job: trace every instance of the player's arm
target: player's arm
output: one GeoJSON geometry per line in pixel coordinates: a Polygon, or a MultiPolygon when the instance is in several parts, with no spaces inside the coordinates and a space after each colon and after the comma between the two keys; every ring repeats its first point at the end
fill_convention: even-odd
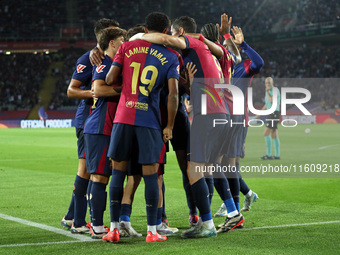
{"type": "Polygon", "coordinates": [[[230,52],[234,54],[236,58],[235,64],[237,64],[241,63],[242,59],[238,49],[237,47],[231,38],[230,31],[231,24],[232,20],[232,18],[231,16],[228,20],[228,15],[226,15],[225,13],[221,15],[221,25],[216,24],[219,29],[220,35],[221,33],[226,41],[227,46],[230,51],[230,52]]]}
{"type": "Polygon", "coordinates": [[[116,65],[111,65],[109,72],[107,73],[105,81],[107,85],[117,84],[120,83],[120,75],[122,71],[121,67],[120,67],[116,65]]]}
{"type": "Polygon", "coordinates": [[[231,29],[234,35],[234,38],[232,38],[233,42],[239,45],[248,56],[252,62],[250,66],[251,70],[255,73],[258,73],[263,66],[264,66],[264,62],[261,56],[245,42],[243,33],[241,28],[235,26],[231,29]]]}
{"type": "Polygon", "coordinates": [[[102,97],[119,96],[121,91],[121,86],[116,87],[112,87],[107,85],[104,80],[98,79],[96,80],[94,80],[93,85],[94,96],[97,98],[102,97]]]}
{"type": "Polygon", "coordinates": [[[142,35],[141,39],[149,42],[152,43],[170,46],[180,49],[186,49],[187,46],[184,37],[180,37],[169,35],[162,33],[146,33],[142,35]]]}
{"type": "Polygon", "coordinates": [[[196,33],[188,33],[187,35],[199,40],[205,43],[208,47],[212,54],[216,56],[219,60],[222,56],[223,58],[224,53],[222,49],[217,45],[213,42],[208,39],[206,39],[203,35],[196,33]]]}
{"type": "Polygon", "coordinates": [[[97,43],[97,46],[90,51],[90,53],[89,58],[92,65],[92,66],[97,65],[95,66],[100,66],[102,62],[102,59],[105,59],[104,55],[104,51],[103,53],[99,48],[99,46],[97,43]]]}
{"type": "Polygon", "coordinates": [[[70,83],[67,90],[67,96],[70,98],[83,99],[92,98],[92,95],[91,90],[84,90],[80,88],[82,86],[83,82],[80,81],[75,79],[71,79],[70,83]]]}
{"type": "Polygon", "coordinates": [[[170,78],[168,81],[168,87],[169,91],[168,98],[168,103],[167,107],[168,115],[168,120],[167,125],[163,130],[163,138],[164,142],[166,142],[171,139],[172,139],[172,132],[178,107],[178,80],[175,78],[170,78]]]}
{"type": "Polygon", "coordinates": [[[185,96],[184,102],[187,114],[188,112],[189,114],[192,110],[192,107],[189,103],[189,101],[185,96]]]}

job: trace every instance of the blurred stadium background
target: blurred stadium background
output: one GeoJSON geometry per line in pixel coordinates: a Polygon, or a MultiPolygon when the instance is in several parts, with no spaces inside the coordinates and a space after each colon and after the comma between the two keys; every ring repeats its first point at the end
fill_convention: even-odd
{"type": "MultiPolygon", "coordinates": [[[[43,107],[49,119],[73,119],[78,104],[77,100],[67,98],[66,92],[77,58],[85,52],[95,46],[93,27],[95,21],[104,17],[116,19],[126,29],[144,22],[144,18],[150,11],[162,11],[168,14],[170,18],[186,15],[195,18],[199,28],[206,23],[220,23],[220,15],[224,12],[233,17],[233,24],[242,27],[247,42],[261,55],[265,62],[264,67],[253,84],[255,105],[263,105],[264,79],[268,75],[277,78],[340,78],[340,50],[339,46],[340,32],[340,2],[335,0],[287,0],[283,1],[273,0],[246,0],[239,2],[228,0],[203,1],[199,0],[174,1],[164,0],[117,1],[107,0],[61,0],[57,1],[45,0],[25,1],[27,0],[1,1],[0,7],[0,73],[2,78],[0,82],[0,127],[20,127],[20,120],[39,119],[38,111],[43,107]]],[[[316,117],[305,122],[327,122],[340,123],[339,97],[340,88],[336,83],[328,84],[326,79],[322,84],[316,82],[312,84],[306,85],[313,95],[307,107],[316,117]]],[[[277,82],[278,87],[289,86],[289,82],[277,82]]],[[[302,113],[293,108],[288,114],[298,115],[302,113]]]]}

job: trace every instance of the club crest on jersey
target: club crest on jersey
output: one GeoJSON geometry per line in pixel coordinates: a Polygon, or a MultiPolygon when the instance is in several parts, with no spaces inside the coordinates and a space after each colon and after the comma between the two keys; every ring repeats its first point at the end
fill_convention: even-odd
{"type": "Polygon", "coordinates": [[[84,65],[80,64],[79,63],[77,67],[76,70],[77,68],[77,73],[83,73],[83,70],[87,67],[84,65]]]}
{"type": "Polygon", "coordinates": [[[99,73],[103,72],[103,69],[107,66],[105,65],[101,65],[96,68],[96,72],[99,73]]]}

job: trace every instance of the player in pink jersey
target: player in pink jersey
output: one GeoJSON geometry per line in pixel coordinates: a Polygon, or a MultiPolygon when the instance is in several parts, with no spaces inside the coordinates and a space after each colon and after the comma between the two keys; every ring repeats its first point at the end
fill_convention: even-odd
{"type": "MultiPolygon", "coordinates": [[[[119,242],[119,218],[124,179],[128,161],[134,145],[138,145],[138,163],[142,164],[143,178],[145,182],[145,196],[147,207],[147,233],[146,242],[166,241],[166,237],[158,234],[156,228],[159,192],[157,184],[159,163],[163,163],[165,152],[164,142],[172,138],[172,130],[178,106],[178,91],[179,65],[177,56],[172,52],[161,45],[153,44],[143,41],[125,42],[118,51],[106,80],[108,84],[116,83],[121,73],[123,78],[123,87],[111,139],[111,143],[108,154],[112,159],[112,176],[110,187],[111,231],[102,239],[111,242],[119,242]],[[159,106],[159,94],[166,81],[169,89],[168,102],[168,122],[162,133],[161,128],[159,106]]],[[[157,32],[166,33],[170,24],[169,18],[164,13],[151,13],[146,18],[146,30],[151,33],[157,32]]]]}

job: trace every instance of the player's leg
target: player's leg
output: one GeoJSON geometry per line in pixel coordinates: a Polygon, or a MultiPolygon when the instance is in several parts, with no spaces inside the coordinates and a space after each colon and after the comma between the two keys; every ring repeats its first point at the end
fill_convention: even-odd
{"type": "Polygon", "coordinates": [[[86,159],[80,158],[78,166],[78,171],[77,175],[75,179],[73,191],[74,197],[74,222],[70,232],[75,233],[88,233],[89,229],[85,220],[87,208],[87,201],[86,197],[87,189],[90,177],[90,174],[86,170],[86,159]]]}
{"type": "Polygon", "coordinates": [[[239,170],[240,163],[240,159],[244,157],[245,153],[244,151],[246,138],[248,129],[248,127],[242,127],[241,130],[242,130],[238,136],[237,141],[237,150],[236,163],[235,163],[239,181],[240,191],[245,197],[244,201],[243,206],[240,211],[249,211],[252,204],[253,203],[259,198],[257,194],[250,189],[242,177],[242,176],[239,170]]]}
{"type": "Polygon", "coordinates": [[[91,174],[92,186],[90,195],[91,199],[90,199],[92,206],[92,229],[90,234],[93,239],[101,239],[103,235],[107,234],[107,230],[104,224],[103,220],[104,216],[104,212],[106,209],[107,196],[106,187],[108,183],[109,179],[109,175],[95,174],[91,174]]]}
{"type": "Polygon", "coordinates": [[[278,134],[278,129],[276,128],[277,129],[272,129],[271,137],[273,142],[275,154],[274,159],[280,159],[280,142],[278,134]]]}
{"type": "Polygon", "coordinates": [[[236,170],[236,158],[228,158],[228,162],[230,167],[228,174],[227,178],[229,183],[231,193],[236,207],[239,212],[240,210],[240,198],[239,200],[240,188],[239,177],[236,170]]]}
{"type": "MultiPolygon", "coordinates": [[[[215,187],[219,195],[220,196],[227,211],[227,216],[225,222],[221,224],[219,224],[220,230],[219,228],[218,233],[231,231],[232,230],[236,227],[240,225],[244,222],[244,218],[242,214],[239,213],[235,204],[230,188],[228,180],[225,175],[225,174],[220,172],[216,172],[215,174],[214,172],[214,179],[215,187]]],[[[231,169],[227,159],[225,158],[221,163],[221,167],[227,169],[231,169]],[[226,166],[227,168],[224,167],[226,166]]]]}
{"type": "Polygon", "coordinates": [[[177,111],[173,132],[173,138],[171,139],[171,143],[174,151],[175,151],[178,164],[182,173],[183,187],[185,191],[188,206],[189,210],[189,223],[190,225],[198,223],[198,215],[195,202],[194,201],[189,180],[187,175],[187,171],[188,151],[190,151],[190,146],[189,141],[190,137],[190,123],[187,114],[180,107],[178,113],[177,111]]]}
{"type": "Polygon", "coordinates": [[[200,214],[200,223],[194,225],[188,230],[184,231],[181,235],[186,238],[199,237],[211,237],[216,236],[216,230],[214,226],[210,209],[209,191],[204,175],[203,171],[199,171],[198,169],[205,169],[205,163],[192,162],[188,162],[188,177],[192,192],[196,205],[199,210],[200,214]]]}
{"type": "MultiPolygon", "coordinates": [[[[272,139],[271,134],[272,132],[270,127],[266,126],[264,132],[264,136],[266,148],[266,155],[260,158],[263,160],[272,159],[272,139]]],[[[267,122],[267,124],[271,125],[271,124],[267,122]]]]}
{"type": "Polygon", "coordinates": [[[211,216],[209,197],[209,189],[204,177],[204,173],[210,173],[209,166],[218,161],[217,156],[218,158],[222,146],[221,141],[221,137],[225,137],[225,129],[223,125],[219,125],[215,127],[213,126],[214,119],[226,119],[226,114],[209,114],[207,115],[199,115],[194,117],[190,133],[190,162],[188,165],[188,177],[194,199],[197,207],[200,213],[200,219],[202,220],[202,224],[198,224],[186,231],[182,233],[182,237],[211,237],[216,236],[216,230],[211,216]]]}
{"type": "Polygon", "coordinates": [[[169,225],[166,213],[165,206],[165,187],[164,178],[162,184],[161,190],[162,189],[163,200],[163,204],[161,218],[162,224],[163,222],[166,226],[170,226],[169,225]]]}
{"type": "MultiPolygon", "coordinates": [[[[224,174],[219,173],[215,174],[216,183],[215,187],[219,194],[223,202],[221,206],[215,214],[215,216],[227,216],[232,217],[238,214],[237,212],[239,211],[236,203],[238,198],[239,191],[239,187],[237,178],[236,173],[235,161],[237,145],[237,136],[241,129],[240,125],[235,124],[233,125],[225,125],[225,131],[226,135],[224,137],[225,141],[222,148],[223,158],[220,158],[219,161],[221,169],[225,169],[224,174]],[[226,176],[227,180],[223,180],[226,176]],[[231,200],[235,201],[233,204],[231,200]],[[234,194],[235,198],[232,198],[234,194]],[[228,205],[228,208],[225,206],[228,205]]],[[[233,123],[241,123],[240,116],[235,115],[230,117],[232,117],[233,123]]]]}
{"type": "MultiPolygon", "coordinates": [[[[86,225],[85,216],[86,218],[86,191],[88,184],[90,176],[86,171],[85,148],[83,129],[78,129],[77,127],[76,131],[77,141],[78,157],[79,161],[78,165],[78,169],[74,184],[72,197],[68,211],[63,219],[61,223],[63,227],[68,229],[72,228],[78,228],[82,227],[86,225]]],[[[86,228],[85,230],[87,233],[88,231],[86,228]]],[[[79,231],[82,229],[78,229],[79,231]]]]}
{"type": "Polygon", "coordinates": [[[209,203],[211,207],[212,198],[214,193],[214,179],[211,173],[205,175],[205,180],[208,187],[209,195],[209,203]]]}
{"type": "Polygon", "coordinates": [[[71,228],[71,232],[75,234],[84,234],[88,233],[90,229],[85,220],[87,207],[87,191],[90,175],[87,171],[86,167],[85,150],[85,141],[83,131],[83,129],[76,129],[77,135],[78,158],[79,158],[77,175],[76,176],[73,189],[74,205],[74,222],[71,228]]]}
{"type": "Polygon", "coordinates": [[[126,172],[128,161],[124,161],[112,160],[112,175],[109,187],[110,205],[110,216],[111,220],[110,227],[110,232],[102,237],[104,241],[113,242],[119,242],[119,220],[121,213],[121,205],[123,194],[123,188],[126,172]]]}
{"type": "Polygon", "coordinates": [[[159,192],[158,177],[158,172],[159,164],[157,163],[147,165],[143,165],[143,177],[145,185],[145,199],[146,203],[147,221],[147,233],[146,242],[165,241],[167,238],[158,234],[157,231],[157,218],[159,197],[163,195],[159,192]]]}
{"type": "MultiPolygon", "coordinates": [[[[158,181],[159,169],[159,164],[165,163],[166,147],[164,143],[161,130],[154,129],[145,127],[134,127],[135,132],[138,145],[139,152],[139,156],[138,163],[142,164],[142,169],[145,186],[145,195],[147,218],[147,233],[146,242],[152,242],[163,241],[167,240],[167,237],[157,233],[157,223],[158,203],[160,196],[158,181]]],[[[161,181],[159,183],[161,186],[161,181]]]]}
{"type": "Polygon", "coordinates": [[[120,219],[121,221],[119,226],[120,228],[120,236],[123,237],[141,237],[142,235],[134,230],[131,224],[130,218],[132,210],[132,206],[134,198],[135,193],[139,185],[141,179],[141,175],[139,174],[133,175],[129,174],[129,170],[128,172],[127,181],[126,185],[124,189],[121,205],[120,219]]]}
{"type": "Polygon", "coordinates": [[[195,224],[198,222],[198,215],[197,211],[196,206],[189,181],[187,170],[188,163],[187,158],[187,150],[176,150],[176,155],[179,166],[182,173],[182,175],[183,187],[186,195],[187,203],[189,210],[189,223],[190,225],[195,224]]]}
{"type": "Polygon", "coordinates": [[[107,197],[106,187],[108,183],[109,177],[112,173],[110,161],[107,155],[107,149],[110,143],[110,136],[102,135],[89,134],[85,134],[86,156],[86,162],[87,172],[91,174],[91,190],[89,195],[88,195],[92,210],[91,212],[92,220],[91,222],[92,228],[90,233],[92,238],[95,239],[101,238],[106,233],[106,229],[103,222],[103,216],[106,209],[106,205],[107,197]]]}
{"type": "MultiPolygon", "coordinates": [[[[221,148],[221,152],[224,156],[219,158],[218,162],[220,162],[221,169],[225,169],[228,171],[215,171],[214,176],[215,187],[220,196],[227,211],[227,216],[224,223],[219,225],[220,229],[219,228],[218,232],[227,232],[232,230],[236,227],[240,225],[244,222],[244,218],[242,214],[240,214],[236,204],[234,200],[233,195],[234,194],[236,200],[239,195],[239,187],[236,183],[237,179],[235,163],[236,152],[237,132],[240,131],[240,126],[238,125],[231,126],[225,125],[223,136],[225,140],[221,148]],[[231,191],[229,180],[233,183],[233,191],[231,191]]],[[[236,124],[239,120],[236,118],[239,116],[232,116],[233,120],[236,124]]]]}
{"type": "Polygon", "coordinates": [[[133,142],[134,133],[133,126],[118,123],[114,125],[112,131],[111,135],[110,146],[107,154],[112,160],[112,176],[109,187],[110,205],[110,216],[111,220],[110,227],[110,232],[102,237],[103,240],[109,242],[119,242],[119,220],[121,213],[121,205],[124,189],[123,187],[127,169],[128,169],[128,161],[132,152],[133,142]]]}
{"type": "Polygon", "coordinates": [[[158,177],[159,198],[158,204],[157,217],[157,224],[156,229],[159,234],[166,235],[170,235],[175,233],[179,231],[178,230],[177,228],[170,228],[166,223],[162,221],[162,218],[164,206],[164,194],[163,192],[164,180],[163,176],[164,172],[164,164],[159,164],[158,177]]]}
{"type": "Polygon", "coordinates": [[[140,237],[143,235],[135,231],[131,224],[130,218],[132,210],[132,206],[134,198],[135,193],[139,185],[141,180],[142,170],[142,166],[138,162],[138,150],[134,148],[134,150],[128,164],[127,175],[127,181],[125,186],[121,203],[120,219],[121,221],[119,225],[120,228],[119,231],[121,237],[140,237]]]}

